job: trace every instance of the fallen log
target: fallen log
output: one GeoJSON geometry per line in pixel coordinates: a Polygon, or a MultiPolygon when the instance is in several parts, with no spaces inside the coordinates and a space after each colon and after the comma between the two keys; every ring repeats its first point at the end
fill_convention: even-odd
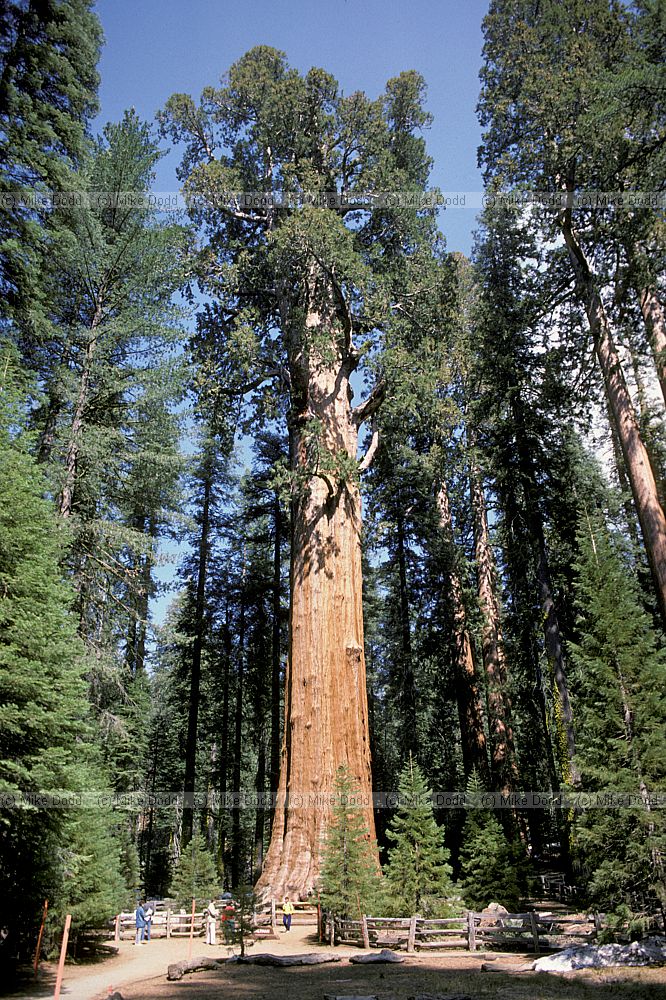
{"type": "Polygon", "coordinates": [[[453,994],[426,994],[420,993],[415,995],[411,995],[407,1000],[476,1000],[473,996],[467,993],[463,994],[459,993],[453,994]]]}
{"type": "Polygon", "coordinates": [[[378,994],[369,995],[329,994],[324,994],[324,1000],[379,1000],[378,994]]]}
{"type": "Polygon", "coordinates": [[[509,974],[523,973],[528,972],[533,972],[533,963],[525,964],[519,966],[511,965],[489,965],[483,962],[481,966],[481,971],[509,974]]]}
{"type": "Polygon", "coordinates": [[[207,957],[194,958],[190,960],[183,960],[179,962],[170,964],[167,973],[167,980],[172,981],[179,981],[186,974],[199,971],[212,970],[222,970],[225,959],[220,961],[207,957]]]}
{"type": "Polygon", "coordinates": [[[244,964],[252,964],[285,967],[322,964],[342,961],[341,956],[319,953],[308,953],[297,955],[280,956],[267,953],[261,953],[250,956],[234,956],[226,961],[244,964]]]}
{"type": "Polygon", "coordinates": [[[377,953],[366,953],[350,956],[349,961],[355,964],[368,964],[401,963],[405,961],[404,957],[397,954],[389,949],[383,949],[377,953]]]}

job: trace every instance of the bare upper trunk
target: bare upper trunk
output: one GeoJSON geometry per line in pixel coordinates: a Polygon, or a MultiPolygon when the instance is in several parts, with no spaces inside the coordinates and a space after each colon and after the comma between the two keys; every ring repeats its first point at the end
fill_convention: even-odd
{"type": "Polygon", "coordinates": [[[70,517],[73,511],[74,492],[84,424],[85,412],[88,405],[93,362],[97,346],[97,330],[102,318],[102,301],[98,299],[92,319],[79,382],[79,387],[73,415],[65,463],[65,476],[59,500],[59,512],[64,517],[70,517]]]}
{"type": "Polygon", "coordinates": [[[269,848],[257,890],[263,894],[299,896],[315,886],[320,870],[323,841],[331,820],[335,773],[345,763],[360,788],[369,837],[374,836],[362,607],[361,532],[361,499],[356,477],[341,478],[329,465],[338,458],[357,460],[358,424],[351,406],[349,379],[352,366],[331,307],[321,293],[312,296],[305,321],[310,348],[296,332],[290,344],[290,371],[292,382],[292,412],[290,422],[291,463],[297,488],[293,509],[289,653],[285,686],[285,719],[278,796],[269,848]]]}
{"type": "Polygon", "coordinates": [[[596,287],[595,278],[571,224],[570,211],[566,211],[561,220],[561,226],[577,281],[581,290],[598,360],[601,368],[610,409],[618,435],[635,503],[646,551],[650,565],[661,612],[666,623],[666,518],[660,504],[655,480],[645,445],[642,439],[603,302],[596,287]]]}

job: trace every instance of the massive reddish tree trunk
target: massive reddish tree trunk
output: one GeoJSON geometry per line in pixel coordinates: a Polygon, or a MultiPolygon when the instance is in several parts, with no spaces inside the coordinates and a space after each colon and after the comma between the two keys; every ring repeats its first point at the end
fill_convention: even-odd
{"type": "Polygon", "coordinates": [[[290,426],[291,464],[295,482],[293,525],[289,651],[285,689],[285,719],[278,793],[271,840],[256,891],[264,894],[297,896],[313,888],[319,875],[323,842],[332,814],[331,802],[337,768],[345,763],[360,788],[369,837],[374,836],[362,607],[361,532],[361,501],[357,478],[348,472],[356,460],[359,425],[369,412],[367,408],[352,409],[349,377],[355,361],[326,292],[312,280],[304,336],[296,329],[288,336],[292,399],[290,426]]]}
{"type": "MultiPolygon", "coordinates": [[[[452,612],[457,674],[457,696],[464,770],[467,777],[475,768],[486,788],[490,785],[488,768],[487,745],[483,722],[483,712],[463,592],[462,583],[454,564],[448,574],[449,592],[452,612]]],[[[446,483],[442,480],[437,495],[440,528],[453,553],[453,529],[446,483]]]]}
{"type": "Polygon", "coordinates": [[[488,718],[491,752],[491,761],[493,778],[505,794],[515,791],[518,785],[518,778],[511,720],[511,705],[507,689],[508,677],[496,587],[495,561],[490,541],[485,500],[479,469],[473,461],[471,470],[470,485],[471,498],[474,517],[474,543],[479,602],[483,618],[482,635],[484,664],[487,684],[488,718]]]}
{"type": "Polygon", "coordinates": [[[596,286],[595,278],[583,249],[572,226],[570,207],[559,220],[577,282],[581,291],[604,383],[609,406],[618,435],[635,503],[646,551],[650,565],[662,616],[666,623],[666,517],[660,504],[655,480],[646,448],[642,439],[604,305],[596,286]]]}

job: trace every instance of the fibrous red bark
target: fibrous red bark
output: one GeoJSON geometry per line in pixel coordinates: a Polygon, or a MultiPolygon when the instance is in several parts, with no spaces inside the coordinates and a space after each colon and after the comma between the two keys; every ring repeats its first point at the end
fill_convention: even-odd
{"type": "Polygon", "coordinates": [[[371,413],[368,407],[354,410],[349,378],[355,362],[324,287],[313,277],[304,331],[288,337],[292,398],[290,449],[294,485],[289,652],[285,685],[285,724],[281,755],[280,779],[271,840],[256,891],[277,897],[302,895],[315,887],[319,873],[323,843],[331,819],[335,773],[340,766],[346,764],[358,787],[370,839],[374,834],[362,610],[361,505],[358,477],[342,471],[356,461],[360,423],[371,413]]]}

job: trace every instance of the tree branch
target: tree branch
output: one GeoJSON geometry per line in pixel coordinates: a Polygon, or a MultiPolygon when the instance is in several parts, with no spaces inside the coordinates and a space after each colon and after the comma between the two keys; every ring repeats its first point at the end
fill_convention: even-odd
{"type": "Polygon", "coordinates": [[[222,392],[226,395],[243,395],[258,388],[265,382],[273,378],[279,378],[288,384],[289,376],[283,365],[275,368],[267,370],[252,380],[239,386],[234,386],[228,389],[223,389],[222,392]]]}
{"type": "Polygon", "coordinates": [[[358,467],[360,473],[366,471],[372,463],[380,443],[380,438],[378,425],[376,419],[372,419],[372,433],[371,440],[365,454],[358,467]]]}
{"type": "Polygon", "coordinates": [[[360,427],[366,420],[374,415],[379,408],[385,397],[386,391],[386,384],[382,378],[373,388],[369,395],[363,402],[353,409],[352,414],[356,427],[360,427]]]}

